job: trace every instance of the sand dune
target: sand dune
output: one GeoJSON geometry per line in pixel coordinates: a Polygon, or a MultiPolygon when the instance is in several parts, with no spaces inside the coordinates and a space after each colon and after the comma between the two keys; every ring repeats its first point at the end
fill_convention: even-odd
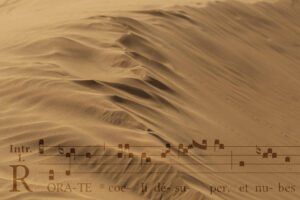
{"type": "MultiPolygon", "coordinates": [[[[227,145],[299,145],[300,115],[300,39],[300,2],[287,0],[255,2],[225,1],[212,2],[169,0],[165,2],[157,1],[79,1],[34,0],[3,1],[0,4],[0,128],[1,155],[0,188],[1,199],[96,199],[212,199],[216,200],[251,199],[299,199],[299,178],[297,174],[238,174],[200,174],[198,170],[223,171],[228,167],[204,164],[215,161],[210,157],[192,156],[159,158],[151,157],[152,165],[141,166],[139,155],[129,159],[113,157],[93,158],[89,160],[77,158],[92,165],[73,165],[71,171],[86,171],[88,174],[55,174],[55,182],[77,183],[81,182],[93,182],[93,192],[46,192],[48,181],[47,169],[54,168],[56,172],[64,172],[66,165],[51,166],[40,163],[66,162],[66,158],[55,158],[38,155],[38,141],[43,138],[47,145],[106,145],[105,154],[117,154],[120,150],[108,146],[120,144],[163,146],[167,143],[174,145],[182,144],[187,145],[205,139],[212,142],[217,138],[227,145]],[[298,186],[295,193],[268,192],[263,194],[234,192],[210,194],[210,186],[215,184],[237,186],[244,184],[276,184],[279,182],[298,186]],[[10,192],[12,185],[11,165],[18,163],[18,156],[9,153],[9,145],[29,145],[33,151],[23,155],[24,163],[31,169],[27,182],[34,192],[29,194],[20,183],[21,192],[10,192]],[[152,185],[160,183],[175,187],[182,184],[190,188],[185,192],[156,192],[150,189],[146,192],[141,191],[141,183],[152,185]],[[127,192],[111,192],[106,189],[99,189],[99,185],[127,185],[127,192]],[[197,163],[185,166],[179,162],[197,163]]],[[[103,149],[77,148],[77,154],[103,154],[103,149]]],[[[138,155],[151,149],[132,149],[132,154],[138,155]]],[[[266,166],[264,170],[277,170],[276,166],[266,166]]],[[[179,150],[173,147],[170,153],[176,155],[179,150]]],[[[159,155],[163,149],[157,149],[152,153],[159,155]]],[[[56,148],[50,148],[48,153],[56,153],[56,148]]],[[[192,153],[200,153],[193,148],[192,153]]]]}

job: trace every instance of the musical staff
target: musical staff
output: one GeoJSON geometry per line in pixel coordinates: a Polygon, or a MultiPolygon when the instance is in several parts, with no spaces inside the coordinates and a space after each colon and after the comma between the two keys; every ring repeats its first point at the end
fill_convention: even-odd
{"type": "MultiPolygon", "coordinates": [[[[96,165],[111,166],[117,165],[126,167],[126,170],[119,173],[124,173],[131,172],[129,167],[140,166],[139,170],[135,172],[140,173],[146,166],[161,166],[161,165],[182,167],[190,165],[196,165],[199,169],[198,173],[210,173],[215,172],[234,173],[232,172],[243,173],[268,173],[272,170],[279,173],[288,172],[289,168],[284,168],[288,166],[300,172],[300,154],[298,154],[300,146],[296,146],[244,145],[226,145],[218,139],[213,140],[213,142],[209,144],[208,140],[204,139],[199,144],[195,139],[189,144],[182,143],[173,145],[169,143],[162,145],[136,145],[127,143],[114,145],[84,145],[46,145],[45,141],[42,139],[38,141],[39,147],[39,155],[55,158],[53,162],[41,163],[41,165],[56,166],[66,166],[65,175],[70,176],[73,172],[73,166],[80,166],[94,166],[96,165]],[[207,166],[214,166],[211,170],[207,171],[207,166]],[[67,157],[67,160],[62,159],[67,157]]],[[[54,170],[50,168],[49,173],[49,180],[54,180],[54,170]]],[[[88,171],[74,171],[74,173],[91,173],[88,171]]]]}

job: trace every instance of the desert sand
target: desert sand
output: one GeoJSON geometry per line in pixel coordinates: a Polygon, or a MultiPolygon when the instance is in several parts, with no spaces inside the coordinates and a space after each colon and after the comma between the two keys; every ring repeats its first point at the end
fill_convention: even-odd
{"type": "MultiPolygon", "coordinates": [[[[0,7],[0,164],[0,200],[49,200],[64,199],[93,200],[137,199],[246,200],[295,200],[300,198],[300,165],[299,149],[300,140],[300,2],[296,0],[262,1],[224,1],[168,0],[164,1],[112,0],[0,0],[0,7]],[[12,165],[25,165],[30,171],[25,180],[32,193],[28,191],[21,181],[17,181],[20,192],[13,191],[13,169],[12,165]],[[273,146],[274,158],[262,158],[267,146],[273,146]],[[257,192],[257,185],[270,185],[274,188],[267,192],[257,192]],[[31,147],[27,152],[11,152],[10,148],[23,146],[31,147]],[[89,190],[80,191],[78,183],[91,183],[89,190]],[[172,189],[154,189],[158,183],[166,185],[172,189]],[[249,192],[242,192],[237,189],[247,184],[249,192]],[[54,180],[49,180],[49,170],[53,170],[54,180]],[[203,140],[207,141],[207,149],[201,149],[203,140]],[[282,192],[278,184],[284,185],[289,188],[282,192]],[[57,189],[57,183],[63,184],[62,190],[57,189]],[[254,155],[237,157],[238,153],[254,155]],[[147,184],[147,191],[143,191],[142,184],[147,184]],[[249,148],[229,148],[241,145],[249,148]],[[186,191],[176,191],[181,185],[186,191]],[[280,162],[288,156],[291,161],[280,162]],[[225,145],[222,149],[216,139],[225,145]],[[295,146],[283,148],[275,146],[295,146]],[[44,152],[39,152],[39,148],[43,148],[44,152]],[[219,157],[206,155],[224,155],[219,157]],[[161,153],[166,153],[165,159],[161,153]],[[241,160],[245,166],[241,167],[241,160]],[[39,145],[41,139],[44,143],[39,145]]],[[[24,167],[18,167],[18,177],[24,176],[24,167]]]]}

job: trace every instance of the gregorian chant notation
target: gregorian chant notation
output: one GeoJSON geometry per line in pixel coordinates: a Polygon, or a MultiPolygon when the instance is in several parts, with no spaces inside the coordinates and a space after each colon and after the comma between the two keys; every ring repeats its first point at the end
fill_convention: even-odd
{"type": "MultiPolygon", "coordinates": [[[[40,163],[41,165],[45,165],[50,168],[48,172],[49,180],[54,180],[55,172],[54,167],[61,166],[65,168],[64,175],[69,176],[73,173],[110,173],[109,168],[104,171],[94,171],[84,170],[78,171],[78,166],[116,166],[124,166],[124,170],[115,173],[149,173],[149,170],[142,170],[147,167],[152,166],[161,166],[163,165],[172,166],[176,165],[182,167],[192,165],[197,166],[197,171],[189,172],[186,173],[287,173],[289,172],[300,173],[300,153],[299,153],[300,146],[285,146],[249,145],[226,145],[217,138],[211,142],[205,139],[201,141],[192,140],[190,144],[179,144],[175,145],[168,143],[161,145],[138,145],[126,143],[127,144],[108,145],[104,144],[100,145],[47,145],[43,138],[38,141],[39,147],[39,155],[49,157],[51,161],[40,163]]],[[[155,173],[164,173],[164,171],[155,171],[155,173]]]]}

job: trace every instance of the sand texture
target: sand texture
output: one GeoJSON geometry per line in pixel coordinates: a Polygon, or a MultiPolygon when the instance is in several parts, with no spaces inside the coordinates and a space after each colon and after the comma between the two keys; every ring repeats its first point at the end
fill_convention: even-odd
{"type": "MultiPolygon", "coordinates": [[[[300,104],[300,2],[296,0],[262,1],[199,1],[168,0],[164,1],[110,0],[0,0],[0,186],[0,200],[114,200],[118,199],[189,200],[296,200],[300,198],[300,156],[300,104]],[[28,192],[22,183],[18,181],[19,192],[11,192],[13,185],[11,165],[26,165],[31,172],[25,180],[32,192],[28,192]],[[10,153],[10,145],[29,146],[31,151],[21,153],[23,160],[19,161],[18,153],[10,153]],[[64,191],[48,191],[49,183],[64,183],[64,191]],[[273,192],[255,192],[255,185],[269,185],[273,186],[273,192]],[[79,192],[78,183],[91,183],[92,191],[79,192]],[[216,185],[230,186],[230,191],[217,191],[212,194],[211,187],[216,185]],[[153,189],[159,182],[172,188],[165,191],[157,191],[153,189]],[[278,191],[278,184],[292,185],[289,191],[278,191]],[[274,146],[267,159],[262,157],[269,144],[274,146]],[[239,192],[237,188],[249,184],[249,192],[239,192]],[[126,186],[126,191],[109,191],[116,186],[126,186]],[[49,169],[54,171],[54,180],[49,181],[49,169]],[[78,187],[71,191],[65,189],[67,184],[78,187]],[[69,176],[64,172],[69,169],[69,160],[72,164],[69,176]],[[247,144],[249,148],[229,148],[247,144]],[[141,189],[143,183],[148,185],[147,192],[141,189]],[[208,148],[203,149],[203,140],[207,140],[208,148]],[[179,185],[189,189],[177,191],[179,185]],[[44,147],[44,152],[39,154],[39,147],[44,147]],[[277,158],[270,158],[275,151],[277,158]],[[284,161],[288,155],[291,161],[284,161]],[[286,145],[295,147],[279,148],[286,145]],[[39,146],[40,139],[45,143],[39,146]],[[236,156],[240,154],[253,156],[236,156]]],[[[24,176],[20,166],[18,177],[24,176]]]]}

